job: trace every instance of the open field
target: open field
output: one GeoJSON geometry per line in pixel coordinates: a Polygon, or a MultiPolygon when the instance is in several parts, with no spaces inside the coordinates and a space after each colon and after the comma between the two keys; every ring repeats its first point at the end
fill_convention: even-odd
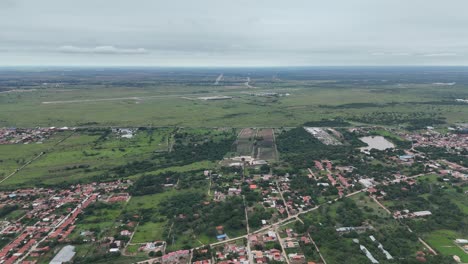
{"type": "MultiPolygon", "coordinates": [[[[78,131],[61,143],[51,149],[44,155],[5,181],[1,187],[18,186],[33,186],[39,181],[42,185],[55,184],[66,182],[76,182],[105,174],[111,168],[135,160],[140,160],[151,156],[155,152],[168,150],[167,141],[171,130],[167,129],[153,129],[136,132],[133,138],[123,138],[107,130],[85,131],[78,131]]],[[[9,158],[5,158],[6,168],[11,172],[15,170],[14,164],[19,167],[22,162],[27,161],[38,152],[48,149],[47,147],[65,136],[63,132],[53,136],[43,144],[13,145],[0,145],[0,149],[9,149],[9,158]],[[20,164],[15,163],[19,160],[20,164]]]]}
{"type": "Polygon", "coordinates": [[[212,85],[219,71],[201,70],[189,72],[157,69],[125,70],[106,70],[98,72],[86,70],[73,70],[65,72],[0,72],[0,89],[8,92],[0,94],[0,126],[32,127],[37,126],[167,126],[195,126],[266,127],[299,126],[305,122],[327,118],[343,117],[361,122],[375,122],[366,115],[370,113],[395,113],[400,114],[421,113],[430,118],[437,116],[443,117],[449,122],[464,122],[468,120],[468,110],[465,104],[454,103],[454,99],[468,97],[466,69],[462,68],[342,69],[293,69],[226,70],[221,85],[212,85]],[[233,96],[232,100],[213,101],[187,100],[181,97],[213,96],[214,95],[233,96]],[[251,96],[253,89],[255,93],[263,92],[288,93],[288,96],[274,97],[251,96]],[[257,88],[248,88],[243,85],[247,72],[257,88]],[[22,80],[21,89],[31,92],[16,92],[15,77],[22,80]],[[455,81],[457,85],[445,86],[433,84],[445,80],[455,81]],[[37,78],[49,81],[47,86],[38,82],[37,78]],[[93,78],[99,78],[99,83],[93,78]]]}
{"type": "Polygon", "coordinates": [[[26,144],[10,144],[0,145],[0,179],[3,179],[35,157],[39,155],[42,152],[47,151],[50,149],[61,140],[71,135],[72,132],[59,132],[54,135],[40,144],[36,143],[26,144]]]}
{"type": "Polygon", "coordinates": [[[427,242],[439,252],[444,255],[452,256],[455,255],[459,256],[463,263],[468,263],[468,254],[463,251],[459,246],[454,243],[454,239],[461,238],[456,232],[449,230],[438,230],[434,231],[427,235],[427,242]]]}

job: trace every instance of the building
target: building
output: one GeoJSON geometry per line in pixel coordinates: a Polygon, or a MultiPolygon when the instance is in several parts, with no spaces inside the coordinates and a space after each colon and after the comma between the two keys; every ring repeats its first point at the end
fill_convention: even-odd
{"type": "Polygon", "coordinates": [[[66,245],[68,246],[63,247],[55,257],[51,260],[50,264],[60,264],[68,262],[73,258],[76,253],[75,251],[75,247],[70,245],[66,245]]]}

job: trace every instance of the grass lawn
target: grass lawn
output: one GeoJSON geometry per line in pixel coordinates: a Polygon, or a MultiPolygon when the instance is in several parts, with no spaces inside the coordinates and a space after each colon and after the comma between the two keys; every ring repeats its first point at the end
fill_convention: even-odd
{"type": "Polygon", "coordinates": [[[357,206],[361,209],[368,215],[372,215],[372,214],[376,215],[380,217],[388,217],[389,215],[384,209],[377,204],[374,200],[364,193],[360,193],[351,197],[355,202],[357,206]]]}
{"type": "Polygon", "coordinates": [[[132,197],[125,208],[129,211],[136,211],[140,209],[155,208],[158,206],[161,201],[173,195],[177,194],[178,191],[174,189],[168,189],[167,191],[160,193],[148,195],[140,196],[132,196],[132,197]]]}
{"type": "Polygon", "coordinates": [[[434,248],[439,252],[444,255],[450,255],[448,256],[456,255],[460,257],[463,263],[468,263],[468,255],[460,248],[453,241],[458,238],[466,238],[453,231],[449,230],[438,230],[432,232],[425,238],[427,243],[434,248]]]}
{"type": "Polygon", "coordinates": [[[166,227],[166,222],[159,222],[157,223],[149,222],[138,226],[136,231],[131,242],[134,243],[141,243],[157,241],[165,240],[165,237],[163,237],[163,233],[166,227]]]}

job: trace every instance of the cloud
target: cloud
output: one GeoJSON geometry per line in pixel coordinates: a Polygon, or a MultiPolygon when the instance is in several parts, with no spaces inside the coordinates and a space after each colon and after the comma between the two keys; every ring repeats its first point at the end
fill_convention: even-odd
{"type": "Polygon", "coordinates": [[[196,65],[247,65],[256,64],[268,66],[281,65],[391,65],[468,65],[467,0],[438,1],[434,0],[380,0],[319,1],[297,0],[294,4],[280,0],[237,1],[221,0],[188,1],[146,0],[133,1],[115,0],[86,0],[74,1],[52,0],[0,0],[0,65],[37,64],[49,63],[61,65],[68,64],[97,63],[115,65],[165,64],[196,65]],[[226,17],[226,10],[237,15],[226,17]],[[446,17],[439,14],[451,14],[446,17]]]}
{"type": "Polygon", "coordinates": [[[147,49],[141,48],[135,48],[131,49],[125,48],[119,48],[112,46],[98,46],[90,48],[88,47],[80,47],[68,45],[64,46],[58,47],[58,51],[62,53],[69,53],[92,54],[145,54],[149,53],[147,49]]]}
{"type": "Polygon", "coordinates": [[[375,52],[370,54],[372,56],[412,56],[412,53],[404,52],[375,52]]]}
{"type": "Polygon", "coordinates": [[[457,56],[457,54],[455,53],[427,53],[429,54],[424,54],[421,56],[428,57],[450,57],[457,56]]]}

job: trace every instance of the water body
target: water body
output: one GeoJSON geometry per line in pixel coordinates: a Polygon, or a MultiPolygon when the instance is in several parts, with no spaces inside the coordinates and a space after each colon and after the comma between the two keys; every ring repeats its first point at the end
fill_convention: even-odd
{"type": "Polygon", "coordinates": [[[396,147],[394,145],[394,144],[389,141],[382,136],[369,136],[365,137],[358,138],[369,146],[365,147],[360,147],[361,151],[369,151],[372,149],[383,150],[396,147]]]}

